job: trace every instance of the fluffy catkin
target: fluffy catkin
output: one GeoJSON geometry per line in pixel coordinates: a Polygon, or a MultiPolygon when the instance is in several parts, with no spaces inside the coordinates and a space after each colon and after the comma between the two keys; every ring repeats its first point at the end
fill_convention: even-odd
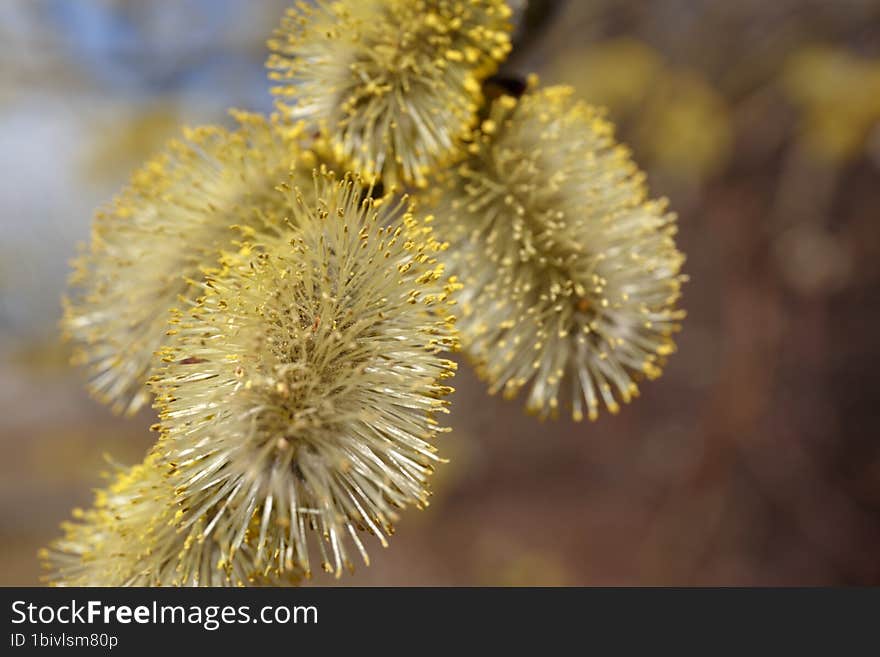
{"type": "Polygon", "coordinates": [[[62,524],[63,536],[40,553],[45,567],[49,572],[44,579],[54,586],[210,586],[293,585],[300,581],[302,573],[294,571],[264,574],[256,568],[253,546],[245,541],[239,548],[239,556],[228,560],[229,545],[222,542],[222,538],[204,534],[204,521],[185,528],[179,525],[183,512],[175,502],[175,493],[168,477],[168,468],[154,451],[139,465],[117,471],[108,487],[97,491],[92,509],[74,509],[72,520],[62,524]]]}
{"type": "Polygon", "coordinates": [[[361,181],[350,175],[341,180],[323,171],[309,188],[288,187],[287,213],[296,231],[284,237],[267,236],[249,253],[228,258],[224,269],[207,279],[204,297],[189,316],[181,316],[172,342],[163,350],[164,365],[152,379],[160,415],[158,453],[168,466],[185,528],[204,522],[203,532],[228,547],[228,562],[238,558],[240,546],[253,542],[255,564],[266,574],[312,571],[309,534],[314,533],[322,568],[340,574],[344,566],[351,567],[350,544],[369,562],[360,532],[375,535],[384,546],[400,508],[427,505],[429,477],[439,459],[432,441],[440,429],[434,416],[446,412],[447,380],[455,368],[441,353],[456,347],[450,294],[458,285],[446,279],[436,256],[445,247],[433,238],[430,227],[415,218],[407,202],[365,197],[361,181]]]}
{"type": "Polygon", "coordinates": [[[443,260],[462,283],[460,329],[464,347],[494,391],[502,390],[511,397],[527,386],[527,409],[541,416],[556,415],[561,400],[571,405],[574,419],[596,418],[601,404],[613,413],[638,393],[638,380],[659,376],[666,357],[674,351],[673,337],[685,312],[676,308],[684,278],[680,272],[684,259],[674,243],[675,216],[667,211],[665,200],[649,200],[643,175],[632,161],[628,150],[614,141],[612,125],[595,108],[573,100],[570,88],[553,87],[526,93],[519,101],[506,95],[495,100],[469,145],[470,157],[448,175],[436,200],[436,233],[451,242],[443,260]]]}
{"type": "Polygon", "coordinates": [[[388,187],[401,183],[424,185],[428,173],[458,154],[458,140],[472,125],[482,98],[480,81],[494,71],[510,50],[509,25],[510,10],[502,0],[319,0],[312,4],[301,2],[289,11],[268,47],[274,52],[267,62],[281,108],[290,118],[319,128],[329,138],[337,157],[368,177],[380,175],[388,187]]]}
{"type": "Polygon", "coordinates": [[[200,293],[205,271],[216,265],[219,253],[258,233],[276,234],[280,228],[277,221],[268,221],[283,198],[274,189],[294,167],[307,182],[316,159],[312,153],[299,148],[297,134],[279,120],[235,111],[237,126],[233,131],[211,125],[185,131],[182,139],[171,141],[163,151],[134,174],[128,186],[94,218],[90,245],[75,259],[62,325],[65,334],[75,345],[75,362],[86,365],[91,393],[120,412],[134,413],[150,399],[145,383],[151,369],[154,353],[165,341],[165,328],[170,310],[191,303],[200,293]]]}
{"type": "Polygon", "coordinates": [[[295,583],[312,572],[309,544],[319,550],[321,567],[338,575],[350,565],[350,544],[369,562],[360,533],[373,534],[385,546],[400,508],[428,504],[428,479],[439,459],[433,441],[441,430],[435,416],[446,412],[447,381],[456,366],[441,354],[457,347],[450,295],[459,285],[445,277],[436,256],[444,247],[404,201],[372,198],[356,176],[339,179],[322,169],[308,189],[296,186],[296,173],[283,185],[281,221],[290,223],[287,233],[269,234],[226,256],[201,286],[203,295],[189,313],[175,312],[161,364],[151,379],[160,416],[160,439],[142,464],[121,472],[97,497],[93,509],[75,512],[62,537],[43,553],[51,583],[62,585],[238,585],[295,583]]]}

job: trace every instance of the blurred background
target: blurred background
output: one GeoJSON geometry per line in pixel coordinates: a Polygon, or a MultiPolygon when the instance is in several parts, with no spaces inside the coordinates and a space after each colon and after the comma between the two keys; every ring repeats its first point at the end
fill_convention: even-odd
{"type": "MultiPolygon", "coordinates": [[[[537,422],[514,405],[487,396],[466,366],[457,378],[451,433],[439,445],[452,462],[438,471],[431,508],[404,515],[390,549],[372,548],[373,564],[340,583],[386,585],[735,585],[880,584],[880,0],[589,0],[519,2],[516,48],[506,73],[538,72],[544,82],[570,82],[582,98],[605,106],[658,194],[668,196],[680,217],[680,246],[688,258],[684,305],[690,314],[666,373],[618,416],[603,415],[597,423],[537,422]]],[[[37,585],[40,573],[35,551],[56,536],[73,506],[90,504],[108,455],[121,464],[139,462],[152,440],[150,411],[124,421],[90,399],[58,336],[59,300],[76,243],[87,239],[91,213],[123,184],[131,171],[183,125],[224,120],[226,108],[271,109],[263,67],[266,38],[289,2],[281,0],[4,0],[0,8],[0,585],[37,585]]],[[[332,577],[317,574],[313,584],[334,584],[332,577]]]]}

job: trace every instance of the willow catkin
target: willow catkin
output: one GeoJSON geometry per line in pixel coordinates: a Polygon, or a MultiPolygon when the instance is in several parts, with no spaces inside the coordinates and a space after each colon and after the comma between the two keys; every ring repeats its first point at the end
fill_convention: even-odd
{"type": "Polygon", "coordinates": [[[75,346],[75,362],[87,366],[90,392],[119,412],[133,413],[150,400],[145,384],[151,368],[153,354],[164,342],[169,310],[191,303],[201,293],[198,285],[206,270],[216,265],[219,251],[236,248],[235,242],[257,233],[277,233],[280,227],[266,218],[283,199],[274,188],[294,167],[306,182],[315,163],[314,154],[299,147],[297,135],[280,120],[236,111],[237,127],[232,130],[210,125],[184,131],[183,139],[172,140],[163,151],[134,174],[128,186],[94,219],[90,245],[75,259],[61,327],[75,346]]]}
{"type": "Polygon", "coordinates": [[[54,586],[219,586],[296,585],[304,575],[301,571],[289,570],[282,573],[262,573],[257,567],[252,545],[247,541],[240,545],[237,558],[228,559],[229,547],[222,538],[204,533],[204,521],[184,528],[179,524],[184,512],[175,502],[176,495],[168,476],[168,468],[154,451],[140,464],[117,472],[106,487],[97,491],[93,506],[86,510],[74,509],[73,519],[62,524],[63,536],[40,553],[44,566],[49,572],[44,579],[54,586]]]}
{"type": "Polygon", "coordinates": [[[163,350],[164,365],[152,379],[160,414],[158,451],[171,470],[170,479],[183,509],[182,528],[205,522],[205,532],[229,547],[229,561],[237,557],[239,548],[252,538],[257,562],[268,573],[312,570],[308,536],[314,530],[322,567],[337,574],[351,564],[349,543],[368,561],[360,531],[376,536],[384,546],[400,508],[427,505],[429,477],[439,459],[432,441],[440,429],[434,416],[446,412],[447,380],[455,368],[441,353],[456,347],[450,294],[458,285],[446,279],[436,257],[444,246],[435,240],[428,225],[416,219],[407,203],[363,196],[361,180],[349,175],[340,180],[323,171],[309,188],[289,187],[287,212],[296,229],[291,236],[264,238],[249,256],[231,257],[225,269],[207,280],[204,297],[190,316],[181,317],[172,342],[163,350]]]}
{"type": "Polygon", "coordinates": [[[405,183],[424,185],[428,173],[457,155],[459,139],[472,125],[481,100],[481,80],[494,71],[510,50],[509,25],[510,10],[502,0],[344,0],[333,2],[319,0],[312,4],[301,2],[287,14],[268,47],[274,52],[267,63],[283,111],[293,120],[316,126],[326,134],[339,158],[368,177],[380,175],[387,186],[405,183]]]}
{"type": "Polygon", "coordinates": [[[443,260],[462,281],[460,330],[464,347],[494,391],[502,390],[511,397],[527,386],[527,408],[543,417],[556,414],[561,400],[571,404],[573,419],[596,418],[601,404],[613,413],[638,393],[638,380],[658,377],[666,357],[674,350],[673,337],[685,312],[678,309],[684,258],[674,244],[675,216],[667,211],[665,200],[649,200],[643,175],[632,161],[628,150],[614,141],[612,125],[595,108],[573,100],[570,88],[553,87],[527,93],[519,100],[506,95],[496,99],[470,145],[470,157],[448,175],[436,201],[437,233],[451,242],[443,260]]]}

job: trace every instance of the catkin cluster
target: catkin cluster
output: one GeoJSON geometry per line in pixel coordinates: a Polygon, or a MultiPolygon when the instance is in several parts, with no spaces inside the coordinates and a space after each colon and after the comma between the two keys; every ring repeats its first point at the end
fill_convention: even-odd
{"type": "Polygon", "coordinates": [[[401,508],[428,506],[431,474],[443,461],[436,445],[456,364],[448,354],[462,348],[494,390],[515,397],[525,387],[527,408],[545,418],[568,406],[574,418],[596,418],[602,406],[613,412],[637,395],[640,380],[658,377],[684,314],[678,307],[684,258],[674,245],[675,219],[662,200],[651,200],[641,174],[600,110],[574,101],[568,88],[541,88],[533,78],[520,94],[484,93],[491,77],[510,51],[511,9],[501,0],[318,0],[291,8],[269,43],[268,69],[278,108],[270,118],[233,111],[234,126],[188,129],[134,175],[126,188],[94,220],[91,243],[76,259],[62,325],[96,397],[129,414],[152,402],[159,437],[142,463],[116,473],[89,510],[76,510],[60,538],[42,552],[50,583],[61,585],[295,585],[318,568],[339,575],[358,558],[368,564],[368,537],[386,546],[401,508]]]}

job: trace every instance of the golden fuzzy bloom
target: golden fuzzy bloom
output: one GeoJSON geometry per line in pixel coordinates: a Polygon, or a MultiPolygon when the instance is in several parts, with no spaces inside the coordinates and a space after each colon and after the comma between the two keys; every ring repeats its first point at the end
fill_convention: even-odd
{"type": "Polygon", "coordinates": [[[666,212],[666,202],[648,200],[644,179],[625,148],[614,142],[612,125],[594,108],[573,100],[570,88],[552,87],[526,94],[518,101],[505,95],[495,101],[470,146],[471,157],[451,173],[437,203],[437,233],[451,243],[444,256],[450,271],[462,280],[460,331],[464,347],[495,391],[502,389],[511,397],[528,384],[527,408],[543,417],[557,414],[560,398],[571,403],[574,419],[595,418],[602,402],[612,413],[638,393],[637,383],[642,377],[655,378],[674,346],[672,337],[685,313],[676,307],[684,277],[679,273],[685,257],[674,246],[675,216],[666,212]]]}
{"type": "Polygon", "coordinates": [[[203,534],[228,547],[227,561],[234,562],[241,546],[253,540],[256,562],[266,575],[312,570],[308,535],[314,531],[322,568],[337,574],[350,565],[348,540],[369,563],[358,530],[375,535],[384,546],[399,508],[427,505],[429,475],[439,460],[432,440],[440,430],[434,415],[446,412],[446,379],[453,375],[454,364],[439,355],[455,346],[450,294],[458,285],[445,279],[435,256],[444,246],[436,241],[426,223],[417,221],[404,201],[365,199],[361,181],[349,175],[340,181],[327,172],[316,173],[311,188],[288,187],[288,214],[296,230],[285,237],[265,236],[250,255],[228,257],[225,269],[207,280],[204,297],[188,318],[181,316],[174,341],[164,350],[165,365],[153,378],[162,435],[156,448],[171,469],[170,479],[183,512],[181,527],[204,523],[203,534]]]}
{"type": "Polygon", "coordinates": [[[297,584],[302,573],[291,572],[285,577],[267,577],[256,571],[253,547],[246,543],[239,549],[240,557],[231,561],[224,559],[230,547],[220,543],[211,536],[202,537],[203,523],[183,528],[178,527],[181,513],[167,475],[167,469],[154,451],[141,464],[118,472],[109,486],[97,492],[92,509],[73,511],[74,520],[63,524],[64,535],[40,554],[48,571],[47,581],[56,586],[225,586],[297,584]]]}
{"type": "Polygon", "coordinates": [[[481,80],[494,71],[510,50],[509,25],[510,8],[501,0],[319,0],[313,5],[302,2],[289,11],[269,46],[273,53],[267,64],[283,109],[294,120],[320,127],[331,141],[338,158],[367,176],[381,175],[388,186],[400,183],[425,184],[427,173],[456,155],[458,139],[470,129],[481,101],[481,80]]]}
{"type": "Polygon", "coordinates": [[[128,186],[94,220],[90,246],[75,259],[70,298],[65,300],[64,333],[76,343],[76,361],[87,366],[91,392],[120,411],[135,412],[150,399],[145,385],[154,351],[164,343],[169,309],[192,301],[201,291],[193,283],[203,280],[203,271],[216,263],[219,250],[230,248],[241,233],[277,231],[277,223],[267,221],[267,214],[284,199],[274,188],[295,165],[308,179],[315,157],[296,148],[296,135],[278,120],[243,113],[234,113],[239,126],[234,131],[212,126],[186,130],[182,140],[173,140],[159,156],[150,161],[134,174],[128,186]]]}

